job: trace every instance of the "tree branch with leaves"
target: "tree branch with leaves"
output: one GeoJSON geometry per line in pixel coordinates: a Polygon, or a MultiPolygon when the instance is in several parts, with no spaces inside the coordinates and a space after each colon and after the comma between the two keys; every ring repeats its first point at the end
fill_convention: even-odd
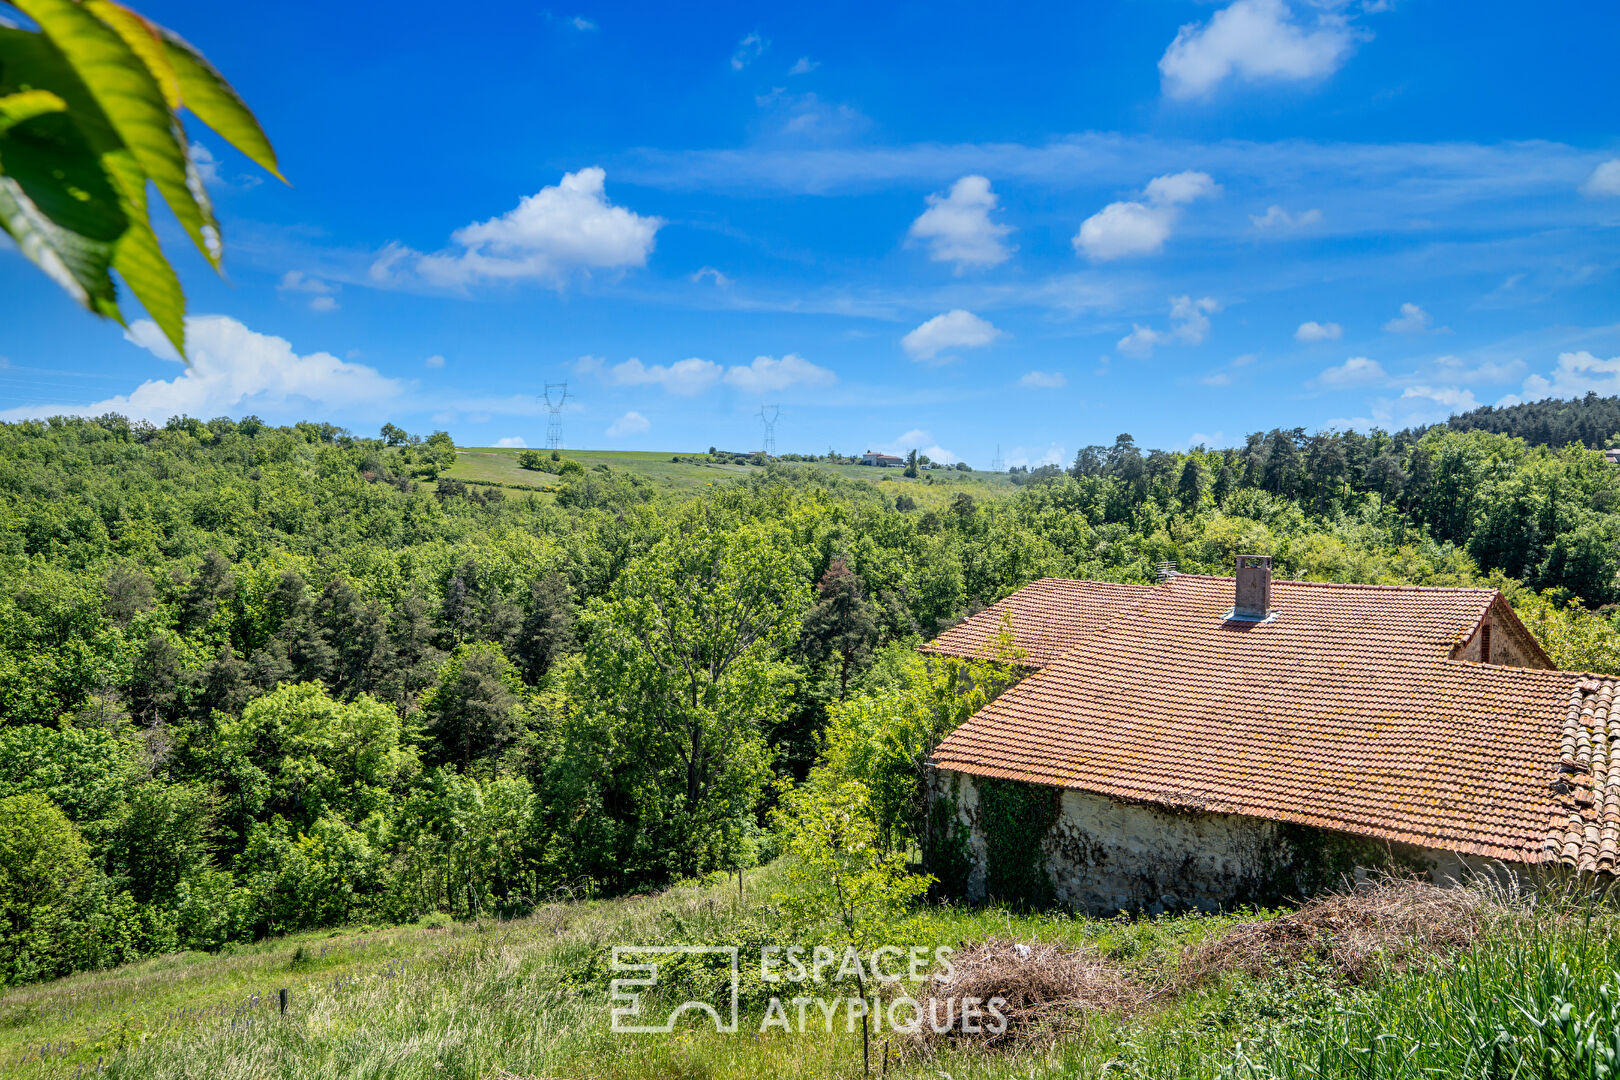
{"type": "Polygon", "coordinates": [[[153,185],[204,257],[219,271],[223,252],[220,230],[180,114],[184,108],[253,161],[283,181],[272,146],[252,112],[211,62],[179,35],[110,0],[11,0],[10,7],[33,22],[30,30],[0,16],[0,225],[26,255],[86,309],[124,325],[114,271],[183,356],[185,295],[151,225],[148,187],[153,185]]]}

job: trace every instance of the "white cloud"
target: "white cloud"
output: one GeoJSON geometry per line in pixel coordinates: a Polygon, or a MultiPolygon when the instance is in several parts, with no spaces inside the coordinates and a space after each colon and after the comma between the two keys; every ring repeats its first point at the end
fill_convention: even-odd
{"type": "Polygon", "coordinates": [[[605,195],[605,171],[597,166],[566,174],[559,183],[522,199],[516,208],[501,216],[466,226],[451,234],[459,249],[426,255],[397,244],[388,245],[374,262],[369,273],[374,282],[385,285],[401,280],[409,271],[426,284],[455,288],[485,281],[542,280],[560,284],[571,271],[644,266],[664,220],[610,204],[605,195]]]}
{"type": "MultiPolygon", "coordinates": [[[[205,189],[226,189],[247,190],[258,186],[262,181],[262,176],[255,174],[240,174],[228,179],[223,170],[223,164],[205,143],[194,141],[189,146],[191,164],[195,171],[195,182],[199,182],[205,189]]],[[[0,25],[4,25],[4,19],[0,16],[0,25]]]]}
{"type": "Polygon", "coordinates": [[[190,156],[199,178],[206,186],[215,187],[222,183],[218,161],[208,147],[199,142],[193,141],[190,146],[190,156]]]}
{"type": "Polygon", "coordinates": [[[312,311],[325,312],[336,310],[339,306],[334,295],[339,287],[331,283],[296,270],[289,270],[283,276],[277,286],[278,292],[287,293],[306,294],[310,296],[309,306],[312,311]]]}
{"type": "Polygon", "coordinates": [[[1591,197],[1620,197],[1620,159],[1611,159],[1598,165],[1581,186],[1582,193],[1591,197]]]}
{"type": "Polygon", "coordinates": [[[1329,340],[1336,340],[1342,337],[1342,325],[1333,322],[1321,323],[1314,321],[1306,321],[1299,326],[1294,335],[1295,339],[1302,342],[1311,343],[1329,340]]]}
{"type": "Polygon", "coordinates": [[[1222,387],[1230,385],[1232,381],[1230,374],[1225,372],[1215,372],[1201,378],[1200,382],[1205,385],[1218,387],[1222,387]]]}
{"type": "Polygon", "coordinates": [[[1523,383],[1524,400],[1536,400],[1548,397],[1572,398],[1581,396],[1590,391],[1606,396],[1620,394],[1620,355],[1604,361],[1587,350],[1560,353],[1557,368],[1548,375],[1532,374],[1523,383]]]}
{"type": "Polygon", "coordinates": [[[1470,411],[1479,407],[1479,403],[1471,391],[1455,387],[1411,386],[1402,393],[1402,399],[1424,399],[1433,401],[1454,413],[1470,411]]]}
{"type": "Polygon", "coordinates": [[[498,439],[493,445],[497,448],[527,448],[526,440],[520,436],[509,436],[498,439]]]}
{"type": "Polygon", "coordinates": [[[1119,351],[1129,356],[1148,358],[1156,346],[1172,344],[1198,345],[1203,342],[1211,326],[1209,315],[1221,309],[1219,303],[1212,298],[1206,297],[1195,300],[1189,295],[1171,298],[1170,329],[1162,331],[1134,323],[1132,331],[1116,344],[1119,351]]]}
{"type": "Polygon", "coordinates": [[[985,319],[963,309],[954,309],[928,320],[905,335],[900,343],[913,360],[933,362],[940,359],[940,354],[948,349],[981,347],[992,344],[1002,333],[985,319]]]}
{"type": "Polygon", "coordinates": [[[1364,357],[1350,357],[1342,364],[1327,368],[1318,376],[1318,380],[1322,385],[1333,388],[1342,388],[1365,385],[1382,381],[1386,378],[1386,373],[1377,361],[1364,357]]]}
{"type": "Polygon", "coordinates": [[[824,141],[850,136],[869,126],[871,121],[857,109],[847,104],[825,100],[813,92],[791,93],[784,87],[775,87],[769,93],[756,96],[755,102],[765,113],[764,124],[785,136],[794,136],[797,140],[824,141]]]}
{"type": "Polygon", "coordinates": [[[1178,99],[1206,97],[1229,78],[1247,82],[1297,82],[1322,78],[1336,71],[1350,53],[1357,35],[1342,16],[1330,10],[1319,12],[1313,26],[1297,24],[1284,0],[1237,0],[1204,22],[1183,25],[1159,62],[1164,93],[1178,99]]]}
{"type": "Polygon", "coordinates": [[[1273,204],[1269,207],[1264,215],[1250,215],[1250,219],[1255,228],[1264,230],[1300,228],[1320,223],[1323,216],[1320,209],[1313,208],[1297,213],[1291,213],[1281,206],[1273,204]]]}
{"type": "Polygon", "coordinates": [[[1206,172],[1185,171],[1154,178],[1144,189],[1142,201],[1131,200],[1114,202],[1085,220],[1072,241],[1076,252],[1100,261],[1135,255],[1153,254],[1161,250],[1180,214],[1180,207],[1201,198],[1213,197],[1221,189],[1206,172]]]}
{"type": "Polygon", "coordinates": [[[1399,333],[1419,333],[1427,329],[1432,320],[1431,316],[1416,303],[1406,302],[1400,306],[1400,315],[1384,324],[1385,331],[1399,333]]]}
{"type": "Polygon", "coordinates": [[[600,377],[611,386],[659,386],[672,395],[691,397],[703,393],[722,383],[749,394],[776,392],[796,386],[823,387],[835,384],[838,378],[831,370],[814,364],[795,354],[788,354],[779,359],[769,356],[757,356],[750,364],[727,367],[702,358],[688,358],[669,365],[646,365],[637,357],[609,366],[601,357],[582,356],[572,365],[576,374],[600,377]]]}
{"type": "Polygon", "coordinates": [[[1523,373],[1525,366],[1523,360],[1515,359],[1504,362],[1486,360],[1471,368],[1459,357],[1447,355],[1435,360],[1431,366],[1430,373],[1449,383],[1467,383],[1498,384],[1518,379],[1523,373]]]}
{"type": "Polygon", "coordinates": [[[439,354],[435,354],[426,358],[424,362],[424,366],[430,368],[442,368],[445,364],[445,358],[439,354]]]}
{"type": "Polygon", "coordinates": [[[1207,173],[1195,171],[1184,171],[1153,178],[1143,191],[1146,198],[1153,205],[1183,205],[1201,198],[1212,197],[1220,192],[1220,188],[1207,173]]]}
{"type": "Polygon", "coordinates": [[[689,280],[695,283],[701,283],[703,279],[707,277],[711,278],[717,287],[724,288],[732,284],[732,279],[715,268],[710,266],[704,266],[689,276],[689,280]]]}
{"type": "Polygon", "coordinates": [[[611,424],[606,430],[605,435],[615,438],[646,432],[650,429],[650,421],[640,413],[632,410],[626,413],[611,424]]]}
{"type": "Polygon", "coordinates": [[[756,31],[747,35],[741,39],[730,61],[733,70],[741,71],[746,65],[759,57],[769,46],[770,42],[756,31]]]}
{"type": "Polygon", "coordinates": [[[1173,209],[1148,206],[1138,201],[1114,202],[1085,220],[1073,240],[1077,253],[1083,252],[1094,260],[1107,260],[1126,256],[1156,253],[1161,250],[1170,233],[1175,214],[1173,209]]]}
{"type": "MultiPolygon", "coordinates": [[[[669,393],[681,396],[694,396],[712,387],[722,376],[722,366],[701,358],[688,358],[669,365],[644,365],[639,359],[631,358],[619,364],[600,369],[608,383],[619,386],[659,385],[669,393]]],[[[578,370],[590,358],[583,358],[575,364],[578,370]]]]}
{"type": "MultiPolygon", "coordinates": [[[[148,380],[129,393],[82,405],[59,404],[33,405],[0,411],[0,420],[67,415],[95,416],[111,412],[160,423],[177,414],[206,418],[235,413],[279,411],[289,406],[335,410],[390,401],[401,393],[403,385],[364,365],[349,363],[323,351],[299,356],[285,339],[255,332],[226,315],[201,315],[185,319],[190,366],[171,380],[148,380]]],[[[153,322],[138,319],[125,334],[127,339],[162,359],[178,361],[178,356],[153,322]]]]}
{"type": "Polygon", "coordinates": [[[928,207],[910,226],[909,237],[928,243],[932,260],[954,262],[958,273],[969,267],[985,267],[997,265],[1010,257],[1012,250],[1003,239],[1013,228],[992,222],[989,214],[997,208],[998,199],[991,189],[991,182],[983,175],[969,175],[958,179],[946,195],[932,194],[926,197],[928,207]]]}
{"type": "Polygon", "coordinates": [[[787,72],[788,76],[794,76],[808,74],[821,65],[818,61],[813,61],[807,56],[801,56],[787,72]]]}
{"type": "Polygon", "coordinates": [[[1067,386],[1066,376],[1060,372],[1045,372],[1036,370],[1028,372],[1018,380],[1018,385],[1025,388],[1046,389],[1057,389],[1067,386]]]}
{"type": "Polygon", "coordinates": [[[830,370],[810,362],[791,352],[778,360],[769,356],[758,356],[747,366],[732,366],[724,373],[723,382],[747,393],[774,392],[797,386],[829,386],[837,382],[837,376],[830,370]]]}
{"type": "Polygon", "coordinates": [[[575,15],[565,20],[573,29],[583,32],[595,31],[598,28],[596,23],[591,20],[579,15],[575,15]]]}
{"type": "Polygon", "coordinates": [[[320,294],[328,294],[334,291],[334,286],[320,279],[306,275],[300,271],[294,270],[288,270],[283,276],[277,287],[278,291],[320,294]]]}

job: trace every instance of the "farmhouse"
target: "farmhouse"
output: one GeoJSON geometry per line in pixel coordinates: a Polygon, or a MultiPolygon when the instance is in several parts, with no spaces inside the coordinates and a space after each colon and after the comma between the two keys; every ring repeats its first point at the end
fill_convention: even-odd
{"type": "Polygon", "coordinates": [[[1301,894],[1361,868],[1401,869],[1446,883],[1479,873],[1526,878],[1553,868],[1612,876],[1620,848],[1620,715],[1610,717],[1618,684],[1610,679],[1557,670],[1497,590],[1272,581],[1269,557],[1240,556],[1235,578],[1172,574],[1156,587],[1053,579],[1037,581],[922,647],[936,656],[981,657],[1007,622],[1029,673],[943,740],[932,756],[933,858],[969,897],[1037,893],[1091,913],[1209,908],[1301,894]]]}
{"type": "Polygon", "coordinates": [[[897,456],[869,450],[862,455],[861,464],[867,466],[890,467],[901,467],[905,465],[905,459],[897,456]]]}

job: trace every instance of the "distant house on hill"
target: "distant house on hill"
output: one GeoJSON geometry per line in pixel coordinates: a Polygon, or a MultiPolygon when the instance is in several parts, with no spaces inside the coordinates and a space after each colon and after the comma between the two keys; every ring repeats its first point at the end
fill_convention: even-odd
{"type": "Polygon", "coordinates": [[[1517,878],[1554,866],[1609,878],[1620,859],[1620,728],[1615,679],[1558,671],[1497,590],[1272,581],[1267,557],[1239,556],[1236,578],[1178,574],[1152,586],[1052,579],[1037,581],[923,646],[925,654],[982,657],[1006,616],[1029,673],[944,739],[931,758],[930,788],[953,835],[929,839],[935,854],[952,849],[968,896],[1007,893],[1009,881],[1035,881],[1048,898],[1094,913],[1208,908],[1306,893],[1361,867],[1397,868],[1453,883],[1478,872],[1517,878]]]}
{"type": "Polygon", "coordinates": [[[1603,450],[1603,453],[1607,462],[1612,465],[1620,465],[1620,448],[1611,448],[1603,450]]]}
{"type": "Polygon", "coordinates": [[[884,467],[903,467],[906,463],[904,458],[897,456],[868,450],[861,458],[861,465],[884,467]]]}

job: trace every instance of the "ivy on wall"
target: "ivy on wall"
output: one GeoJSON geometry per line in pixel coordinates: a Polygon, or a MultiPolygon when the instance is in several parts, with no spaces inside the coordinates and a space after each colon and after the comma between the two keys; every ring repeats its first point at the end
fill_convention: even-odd
{"type": "Polygon", "coordinates": [[[986,894],[988,899],[1034,907],[1048,906],[1055,900],[1043,842],[1059,814],[1061,792],[1057,788],[992,778],[978,779],[980,825],[987,851],[986,894]]]}
{"type": "Polygon", "coordinates": [[[949,790],[940,790],[929,803],[923,868],[936,879],[932,893],[935,899],[966,899],[972,866],[972,857],[970,848],[971,830],[961,819],[959,809],[960,773],[944,773],[949,790]]]}
{"type": "Polygon", "coordinates": [[[1278,835],[1279,856],[1267,867],[1265,896],[1257,898],[1270,903],[1302,899],[1321,892],[1342,887],[1346,881],[1354,881],[1358,869],[1399,875],[1422,874],[1428,869],[1421,859],[1403,858],[1389,843],[1372,838],[1286,822],[1278,835]]]}

